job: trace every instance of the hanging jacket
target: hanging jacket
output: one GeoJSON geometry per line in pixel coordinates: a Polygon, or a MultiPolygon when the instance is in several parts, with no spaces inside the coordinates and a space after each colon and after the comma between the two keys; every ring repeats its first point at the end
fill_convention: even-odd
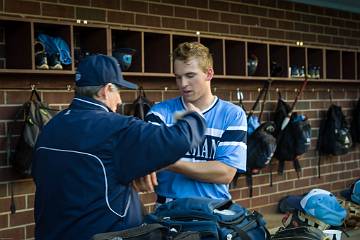
{"type": "Polygon", "coordinates": [[[133,180],[173,163],[203,140],[205,125],[203,118],[197,113],[188,113],[172,127],[156,126],[131,117],[113,113],[104,105],[100,102],[91,98],[81,97],[75,97],[69,108],[57,114],[44,128],[38,139],[35,150],[32,173],[36,185],[35,208],[35,239],[89,239],[96,233],[115,231],[140,225],[142,221],[141,205],[138,195],[130,185],[133,180]]]}

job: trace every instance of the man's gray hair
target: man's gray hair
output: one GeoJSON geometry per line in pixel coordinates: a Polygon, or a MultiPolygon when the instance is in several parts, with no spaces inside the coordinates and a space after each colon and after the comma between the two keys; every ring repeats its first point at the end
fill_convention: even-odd
{"type": "MultiPolygon", "coordinates": [[[[99,86],[82,86],[84,87],[75,86],[75,94],[78,95],[88,97],[94,98],[93,97],[97,96],[98,93],[101,88],[105,86],[103,85],[99,86]]],[[[118,87],[115,85],[111,83],[110,82],[111,91],[116,92],[114,91],[119,91],[118,87]]]]}
{"type": "Polygon", "coordinates": [[[75,94],[78,95],[93,98],[96,96],[101,88],[105,86],[102,85],[100,86],[86,86],[78,87],[80,86],[75,86],[75,94]]]}

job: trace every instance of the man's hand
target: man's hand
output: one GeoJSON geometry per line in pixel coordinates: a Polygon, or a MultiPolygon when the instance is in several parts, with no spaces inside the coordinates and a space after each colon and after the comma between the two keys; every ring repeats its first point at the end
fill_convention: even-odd
{"type": "Polygon", "coordinates": [[[132,184],[136,192],[152,192],[154,191],[154,187],[158,185],[156,174],[156,171],[145,176],[135,180],[133,180],[132,184]]]}
{"type": "Polygon", "coordinates": [[[189,102],[187,102],[186,105],[188,111],[194,111],[200,114],[201,114],[201,110],[197,107],[191,103],[189,102]]]}

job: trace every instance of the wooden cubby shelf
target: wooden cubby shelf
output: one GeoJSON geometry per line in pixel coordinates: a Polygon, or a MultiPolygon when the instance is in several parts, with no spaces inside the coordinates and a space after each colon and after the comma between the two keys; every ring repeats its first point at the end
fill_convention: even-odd
{"type": "Polygon", "coordinates": [[[317,46],[300,46],[290,43],[281,43],[273,41],[260,41],[222,36],[198,35],[194,33],[162,31],[136,28],[125,28],[119,25],[99,24],[61,23],[57,21],[45,20],[38,20],[3,17],[0,21],[0,50],[0,74],[32,74],[37,76],[49,74],[53,77],[57,75],[70,75],[75,73],[80,60],[88,54],[104,54],[118,56],[119,51],[132,51],[132,62],[130,67],[123,71],[125,76],[144,77],[156,77],[169,78],[173,77],[173,66],[171,58],[172,51],[181,43],[198,41],[208,47],[213,57],[215,78],[241,80],[256,80],[271,79],[277,81],[303,81],[306,74],[313,82],[345,82],[360,83],[360,51],[356,49],[347,49],[317,46]],[[37,36],[42,33],[55,37],[59,37],[67,43],[72,60],[72,64],[64,65],[62,70],[43,70],[37,69],[35,58],[37,36]]]}

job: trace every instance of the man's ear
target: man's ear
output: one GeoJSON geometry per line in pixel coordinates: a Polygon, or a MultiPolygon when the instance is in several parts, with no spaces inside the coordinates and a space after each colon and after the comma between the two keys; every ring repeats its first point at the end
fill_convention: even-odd
{"type": "Polygon", "coordinates": [[[213,78],[214,74],[214,70],[211,66],[210,69],[209,67],[206,73],[207,75],[207,80],[209,81],[213,78]]]}
{"type": "Polygon", "coordinates": [[[108,88],[110,88],[110,84],[107,84],[99,90],[97,94],[98,97],[102,99],[105,99],[106,101],[107,97],[107,91],[111,90],[108,88]]]}

